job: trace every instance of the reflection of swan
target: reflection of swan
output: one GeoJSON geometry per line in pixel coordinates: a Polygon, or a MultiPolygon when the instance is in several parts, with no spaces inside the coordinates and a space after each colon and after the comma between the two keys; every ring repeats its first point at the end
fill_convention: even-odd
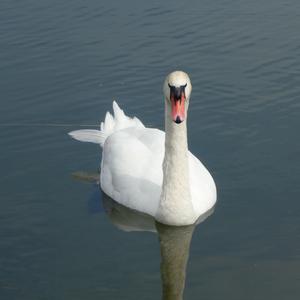
{"type": "Polygon", "coordinates": [[[189,249],[195,225],[184,226],[176,227],[157,223],[156,227],[159,235],[161,258],[161,271],[163,300],[179,300],[183,298],[183,293],[185,284],[186,268],[189,256],[189,249]]]}
{"type": "Polygon", "coordinates": [[[209,215],[213,213],[213,209],[208,211],[197,220],[196,224],[185,226],[171,226],[156,222],[152,217],[132,210],[119,204],[103,193],[103,205],[112,223],[118,228],[127,232],[132,231],[150,231],[157,232],[159,237],[161,257],[161,271],[163,300],[176,300],[182,299],[185,283],[186,271],[186,267],[189,255],[189,249],[195,226],[205,220],[209,215]]]}
{"type": "Polygon", "coordinates": [[[155,223],[154,218],[150,216],[130,209],[120,204],[119,204],[104,193],[102,193],[103,205],[106,212],[111,222],[118,228],[122,230],[127,232],[136,231],[145,231],[156,232],[155,223]]]}
{"type": "Polygon", "coordinates": [[[114,101],[113,103],[114,117],[107,113],[105,120],[101,125],[101,130],[80,130],[71,132],[70,135],[76,139],[82,141],[98,143],[103,147],[103,151],[100,180],[103,191],[119,203],[135,210],[143,212],[152,216],[162,223],[173,225],[185,225],[194,223],[198,217],[214,206],[216,199],[216,190],[214,182],[210,174],[200,161],[188,151],[186,118],[192,86],[188,75],[183,72],[177,71],[168,75],[165,81],[163,89],[165,98],[165,133],[159,130],[145,127],[137,118],[129,119],[114,101]]]}

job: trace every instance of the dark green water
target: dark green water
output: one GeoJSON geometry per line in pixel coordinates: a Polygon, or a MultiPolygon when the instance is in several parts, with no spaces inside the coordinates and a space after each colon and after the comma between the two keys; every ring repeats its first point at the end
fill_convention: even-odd
{"type": "Polygon", "coordinates": [[[189,149],[204,162],[214,176],[218,189],[218,202],[214,214],[194,229],[187,269],[185,299],[300,299],[300,163],[300,98],[300,2],[295,0],[237,1],[147,1],[71,1],[5,0],[0,2],[0,150],[0,299],[157,299],[161,298],[160,245],[157,234],[144,232],[125,233],[114,226],[101,206],[101,195],[97,185],[73,180],[70,174],[75,171],[97,172],[100,161],[100,149],[96,145],[76,143],[67,136],[68,131],[78,129],[81,124],[99,124],[114,98],[129,115],[137,115],[147,126],[163,128],[162,82],[165,76],[174,69],[183,69],[191,75],[193,90],[189,114],[189,149]]]}

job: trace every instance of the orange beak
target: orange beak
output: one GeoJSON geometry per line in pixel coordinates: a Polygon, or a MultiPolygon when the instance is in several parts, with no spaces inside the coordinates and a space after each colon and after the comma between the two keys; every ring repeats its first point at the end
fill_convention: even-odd
{"type": "Polygon", "coordinates": [[[184,121],[185,119],[185,98],[183,94],[182,94],[180,99],[171,98],[172,114],[172,120],[178,124],[184,121]]]}

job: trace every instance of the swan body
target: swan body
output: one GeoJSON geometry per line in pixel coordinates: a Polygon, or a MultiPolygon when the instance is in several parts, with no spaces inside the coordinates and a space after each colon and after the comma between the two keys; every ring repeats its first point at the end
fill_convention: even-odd
{"type": "MultiPolygon", "coordinates": [[[[160,222],[171,225],[186,225],[195,223],[199,217],[212,208],[216,201],[216,188],[213,178],[204,166],[187,148],[186,121],[185,116],[187,112],[188,102],[184,110],[178,106],[177,110],[170,105],[168,98],[168,91],[166,83],[170,85],[170,77],[174,72],[167,77],[164,87],[166,99],[165,104],[165,123],[166,133],[160,130],[145,127],[139,119],[127,117],[114,100],[113,105],[114,117],[108,111],[104,120],[101,124],[100,130],[79,130],[68,133],[74,138],[80,141],[97,143],[103,148],[100,178],[101,187],[104,192],[118,203],[135,210],[151,215],[160,222]]],[[[192,87],[186,73],[176,71],[185,75],[175,79],[175,83],[183,81],[184,85],[187,80],[190,88],[185,91],[187,100],[192,87]]]]}

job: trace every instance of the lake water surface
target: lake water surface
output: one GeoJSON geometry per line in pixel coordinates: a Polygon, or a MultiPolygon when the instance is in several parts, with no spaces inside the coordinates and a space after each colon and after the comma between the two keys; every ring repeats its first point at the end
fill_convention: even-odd
{"type": "Polygon", "coordinates": [[[157,299],[161,298],[160,246],[167,230],[158,226],[161,236],[151,232],[124,232],[114,225],[103,207],[101,194],[96,183],[76,180],[71,174],[78,171],[97,173],[101,160],[98,145],[78,143],[68,137],[67,132],[88,125],[99,124],[115,98],[129,116],[137,115],[147,126],[163,129],[164,112],[162,89],[163,78],[172,70],[181,69],[189,73],[193,86],[189,115],[189,148],[211,171],[218,187],[218,201],[214,214],[183,236],[187,238],[193,233],[187,265],[185,299],[279,299],[291,300],[300,298],[300,141],[299,137],[300,123],[300,2],[295,0],[249,1],[239,0],[195,1],[116,1],[42,0],[4,1],[0,5],[0,104],[0,164],[1,168],[0,187],[0,299],[157,299]]]}

